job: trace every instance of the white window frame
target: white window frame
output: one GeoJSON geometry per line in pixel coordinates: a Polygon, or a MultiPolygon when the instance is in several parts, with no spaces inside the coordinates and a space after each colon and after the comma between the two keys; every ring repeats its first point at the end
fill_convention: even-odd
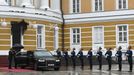
{"type": "MultiPolygon", "coordinates": [[[[91,4],[92,6],[92,10],[93,12],[97,12],[104,11],[104,0],[102,0],[102,10],[98,9],[99,10],[95,10],[95,0],[92,0],[91,4]]],[[[99,1],[100,0],[98,0],[98,1],[99,1]]],[[[99,5],[99,2],[98,3],[99,5]]],[[[99,9],[99,6],[98,7],[99,9]]]]}
{"type": "MultiPolygon", "coordinates": [[[[25,46],[24,45],[24,35],[21,35],[21,45],[25,46]]],[[[12,39],[12,35],[10,35],[10,41],[11,39],[10,44],[11,49],[13,45],[12,46],[13,42],[12,39]]]]}
{"type": "MultiPolygon", "coordinates": [[[[71,33],[69,34],[71,34],[70,38],[71,40],[71,44],[74,45],[81,45],[81,28],[77,27],[73,27],[72,29],[71,27],[71,33]],[[79,33],[75,33],[75,35],[79,34],[79,43],[76,42],[75,44],[73,41],[73,29],[79,29],[79,33]]],[[[76,40],[77,42],[77,38],[76,36],[76,40]]]]}
{"type": "Polygon", "coordinates": [[[104,26],[100,25],[98,26],[92,26],[92,42],[93,48],[94,50],[98,50],[99,46],[100,47],[104,48],[104,40],[105,42],[104,37],[104,26]],[[94,43],[95,39],[94,36],[93,32],[94,34],[94,28],[97,27],[102,27],[102,39],[103,39],[102,43],[94,43]],[[96,46],[97,44],[97,48],[96,46]]]}
{"type": "Polygon", "coordinates": [[[123,7],[124,3],[123,5],[123,0],[122,1],[122,5],[121,6],[122,8],[119,8],[119,0],[116,0],[116,10],[119,10],[128,9],[128,0],[126,0],[126,8],[123,8],[123,7]]]}
{"type": "Polygon", "coordinates": [[[94,38],[94,33],[92,37],[93,37],[93,44],[104,44],[104,27],[102,26],[93,26],[93,31],[91,32],[96,33],[94,32],[95,28],[101,27],[102,29],[102,33],[101,31],[102,35],[102,43],[95,43],[95,39],[97,38],[94,38]]]}
{"type": "MultiPolygon", "coordinates": [[[[81,0],[79,0],[79,12],[73,12],[73,0],[69,0],[70,2],[69,2],[69,6],[70,6],[70,13],[80,13],[81,12],[81,0]]],[[[77,10],[77,4],[76,4],[76,9],[75,10],[77,10]]],[[[77,0],[76,0],[77,1],[77,0]]],[[[77,2],[76,2],[77,3],[77,2]]]]}
{"type": "Polygon", "coordinates": [[[37,50],[41,49],[45,49],[45,25],[39,24],[35,24],[37,25],[36,34],[36,48],[37,50]],[[42,41],[42,47],[38,47],[38,26],[42,26],[43,27],[42,30],[43,28],[42,33],[42,38],[43,36],[41,43],[42,41]]]}
{"type": "MultiPolygon", "coordinates": [[[[116,27],[116,44],[120,44],[127,43],[128,45],[129,41],[129,29],[128,31],[129,27],[128,29],[128,24],[117,24],[116,27]],[[127,31],[127,41],[126,42],[124,41],[120,42],[119,39],[119,34],[118,27],[120,26],[126,26],[127,28],[126,33],[127,31]]],[[[123,30],[122,32],[124,32],[123,30]]]]}

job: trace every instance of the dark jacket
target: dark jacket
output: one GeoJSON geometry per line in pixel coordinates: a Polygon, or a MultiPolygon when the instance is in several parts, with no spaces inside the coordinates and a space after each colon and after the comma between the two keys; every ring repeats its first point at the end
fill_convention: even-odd
{"type": "Polygon", "coordinates": [[[111,59],[112,53],[111,51],[108,51],[105,53],[106,59],[111,59]]]}
{"type": "Polygon", "coordinates": [[[75,57],[75,52],[74,49],[71,53],[71,57],[75,57]]]}
{"type": "Polygon", "coordinates": [[[102,60],[102,51],[98,51],[97,54],[97,56],[98,60],[102,60]]]}

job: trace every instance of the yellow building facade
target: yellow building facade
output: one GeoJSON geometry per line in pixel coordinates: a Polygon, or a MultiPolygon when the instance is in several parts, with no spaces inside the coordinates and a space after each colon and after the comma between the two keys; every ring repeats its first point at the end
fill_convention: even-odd
{"type": "Polygon", "coordinates": [[[86,51],[90,49],[90,48],[94,48],[92,49],[97,51],[98,47],[102,47],[104,51],[105,50],[108,48],[112,48],[116,53],[116,49],[120,46],[122,46],[123,50],[126,51],[128,46],[130,45],[133,47],[134,47],[133,42],[133,36],[134,38],[133,30],[134,24],[133,11],[134,6],[133,5],[134,1],[132,0],[65,0],[62,2],[63,6],[64,16],[66,24],[65,27],[65,48],[75,48],[79,51],[80,48],[82,48],[86,51]],[[77,30],[75,33],[75,29],[78,28],[80,32],[78,32],[78,38],[77,36],[77,30]],[[75,42],[78,41],[80,40],[80,42],[75,42]],[[77,40],[75,41],[73,40],[73,39],[77,40]],[[74,29],[74,33],[73,31],[74,29]],[[76,36],[75,34],[76,32],[76,36]],[[78,40],[76,39],[80,39],[78,40]],[[67,4],[64,4],[65,3],[67,4]]]}

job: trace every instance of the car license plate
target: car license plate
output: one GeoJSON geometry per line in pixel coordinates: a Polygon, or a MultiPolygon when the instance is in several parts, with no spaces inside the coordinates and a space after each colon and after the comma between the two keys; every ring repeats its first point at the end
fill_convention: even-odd
{"type": "Polygon", "coordinates": [[[48,66],[54,66],[54,64],[48,64],[48,66]]]}

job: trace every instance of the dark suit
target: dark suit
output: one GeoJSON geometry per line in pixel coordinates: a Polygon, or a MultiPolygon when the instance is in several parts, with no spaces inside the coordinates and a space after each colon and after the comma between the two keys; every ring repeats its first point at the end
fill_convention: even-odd
{"type": "Polygon", "coordinates": [[[13,62],[15,64],[15,68],[17,68],[17,66],[15,58],[16,53],[15,50],[10,50],[9,53],[8,58],[9,64],[8,68],[11,69],[12,67],[13,62]]]}
{"type": "Polygon", "coordinates": [[[130,68],[130,71],[132,71],[133,67],[133,61],[132,57],[133,53],[131,50],[127,50],[126,54],[130,68]]]}
{"type": "Polygon", "coordinates": [[[57,56],[60,60],[61,56],[61,51],[57,50],[56,52],[57,54],[57,56]]]}
{"type": "Polygon", "coordinates": [[[83,69],[84,65],[83,53],[82,51],[79,51],[77,55],[77,57],[78,55],[81,63],[81,66],[83,69]]]}
{"type": "Polygon", "coordinates": [[[97,57],[99,64],[99,70],[103,69],[102,68],[102,51],[99,50],[97,53],[97,57]]]}
{"type": "Polygon", "coordinates": [[[90,68],[92,71],[92,55],[93,57],[92,51],[88,51],[88,54],[87,54],[89,62],[90,68]]]}
{"type": "Polygon", "coordinates": [[[75,52],[74,49],[71,53],[71,57],[74,69],[75,67],[76,63],[75,65],[76,61],[75,63],[76,55],[75,57],[75,52]]]}
{"type": "Polygon", "coordinates": [[[107,62],[108,60],[109,69],[107,70],[111,70],[111,66],[112,62],[111,59],[112,61],[111,55],[112,57],[112,52],[108,50],[105,54],[106,58],[107,62]]]}
{"type": "Polygon", "coordinates": [[[122,69],[122,51],[118,50],[116,54],[119,67],[119,71],[123,70],[122,69]]]}
{"type": "Polygon", "coordinates": [[[63,54],[66,64],[67,67],[68,65],[68,60],[69,56],[67,51],[66,50],[63,54]]]}

